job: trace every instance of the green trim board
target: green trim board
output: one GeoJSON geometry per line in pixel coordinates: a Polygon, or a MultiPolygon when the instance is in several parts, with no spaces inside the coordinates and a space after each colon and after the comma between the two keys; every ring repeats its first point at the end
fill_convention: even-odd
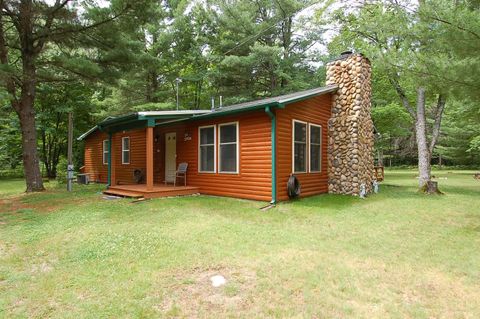
{"type": "Polygon", "coordinates": [[[265,107],[265,111],[269,116],[271,119],[271,164],[272,168],[271,179],[272,187],[271,185],[272,191],[272,198],[270,203],[274,205],[277,201],[276,194],[277,196],[276,185],[277,176],[276,163],[276,114],[271,110],[270,106],[266,106],[268,107],[265,107]]]}

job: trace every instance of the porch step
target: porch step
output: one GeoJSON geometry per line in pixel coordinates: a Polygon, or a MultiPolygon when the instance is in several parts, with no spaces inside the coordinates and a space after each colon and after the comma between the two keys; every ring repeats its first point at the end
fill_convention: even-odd
{"type": "Polygon", "coordinates": [[[198,194],[200,190],[198,187],[188,186],[175,186],[156,185],[151,189],[147,190],[145,184],[135,184],[133,185],[120,185],[112,186],[108,189],[103,191],[104,194],[126,197],[137,198],[143,198],[148,199],[153,198],[164,197],[183,196],[187,195],[198,194]]]}
{"type": "Polygon", "coordinates": [[[134,198],[143,198],[144,196],[143,194],[136,192],[128,191],[124,190],[112,189],[108,189],[103,191],[103,194],[110,195],[125,197],[134,198]]]}

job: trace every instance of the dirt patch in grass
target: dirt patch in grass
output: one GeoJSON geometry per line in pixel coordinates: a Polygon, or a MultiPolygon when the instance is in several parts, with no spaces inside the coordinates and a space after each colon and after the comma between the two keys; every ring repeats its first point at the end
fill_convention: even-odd
{"type": "Polygon", "coordinates": [[[186,317],[190,318],[201,317],[212,312],[219,313],[226,313],[248,309],[254,302],[252,295],[255,289],[256,283],[256,276],[255,272],[244,269],[235,269],[224,267],[214,267],[216,268],[205,269],[195,268],[190,271],[179,274],[173,279],[175,283],[162,292],[161,296],[162,302],[154,308],[164,315],[175,317],[186,317]],[[223,275],[227,281],[225,285],[218,287],[213,287],[210,278],[216,275],[223,275]]]}
{"type": "Polygon", "coordinates": [[[26,195],[18,196],[0,199],[0,225],[8,224],[5,217],[10,216],[16,216],[21,217],[22,213],[26,211],[34,211],[40,213],[51,213],[57,211],[65,206],[74,204],[76,205],[80,205],[84,204],[87,205],[91,203],[92,199],[90,198],[87,200],[83,198],[67,198],[44,201],[40,203],[36,202],[32,203],[27,203],[24,201],[26,195]]]}

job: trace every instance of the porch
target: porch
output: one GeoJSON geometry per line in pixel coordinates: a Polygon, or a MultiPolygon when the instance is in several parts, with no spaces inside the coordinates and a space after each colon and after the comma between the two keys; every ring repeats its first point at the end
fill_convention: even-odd
{"type": "Polygon", "coordinates": [[[161,184],[155,184],[150,187],[144,184],[132,184],[128,185],[117,185],[111,186],[103,192],[104,194],[118,196],[134,198],[154,198],[174,196],[191,195],[199,193],[199,188],[192,186],[177,186],[161,184]]]}
{"type": "MultiPolygon", "coordinates": [[[[85,134],[82,139],[95,130],[103,132],[101,152],[100,156],[103,156],[103,162],[100,166],[99,171],[103,169],[104,179],[110,192],[117,191],[129,192],[133,195],[142,195],[146,193],[145,197],[159,197],[151,194],[163,194],[160,196],[169,196],[190,191],[197,188],[174,188],[163,185],[164,183],[173,184],[175,178],[177,166],[181,161],[177,159],[177,140],[181,138],[187,140],[183,132],[177,133],[175,129],[177,123],[194,116],[210,112],[209,110],[183,110],[178,111],[162,111],[140,112],[107,119],[98,124],[95,128],[85,134]]],[[[184,184],[186,180],[178,180],[184,184]]],[[[182,161],[190,162],[190,159],[182,161]]],[[[98,158],[92,161],[97,162],[98,158]]]]}

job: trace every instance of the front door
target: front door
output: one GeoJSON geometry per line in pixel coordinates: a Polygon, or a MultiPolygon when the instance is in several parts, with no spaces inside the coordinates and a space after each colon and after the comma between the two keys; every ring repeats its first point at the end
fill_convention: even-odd
{"type": "Polygon", "coordinates": [[[165,181],[173,183],[175,178],[176,168],[176,132],[166,133],[165,136],[165,181]]]}

